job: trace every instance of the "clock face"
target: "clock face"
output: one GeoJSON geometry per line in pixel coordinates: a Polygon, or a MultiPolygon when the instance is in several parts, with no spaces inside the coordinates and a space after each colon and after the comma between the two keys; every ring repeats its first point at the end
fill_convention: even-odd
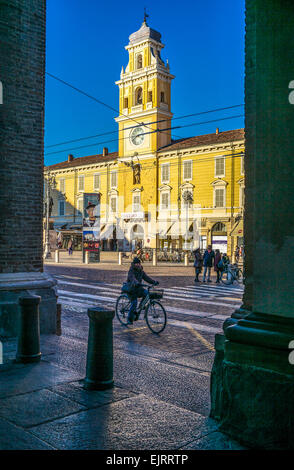
{"type": "Polygon", "coordinates": [[[130,139],[132,144],[135,145],[139,145],[143,143],[144,139],[144,131],[142,127],[138,127],[134,129],[133,129],[130,135],[130,139]]]}

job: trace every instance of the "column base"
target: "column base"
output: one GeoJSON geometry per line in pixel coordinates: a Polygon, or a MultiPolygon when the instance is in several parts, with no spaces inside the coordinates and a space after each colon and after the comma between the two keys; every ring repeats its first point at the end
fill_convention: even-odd
{"type": "Polygon", "coordinates": [[[211,411],[210,416],[220,422],[220,430],[226,433],[248,447],[267,449],[294,449],[294,364],[289,359],[290,353],[289,342],[294,339],[294,327],[292,319],[250,313],[224,329],[226,335],[216,335],[216,354],[211,376],[211,411]]]}
{"type": "Polygon", "coordinates": [[[46,273],[36,272],[25,272],[21,273],[0,273],[0,337],[5,338],[17,337],[18,336],[20,308],[18,302],[19,298],[28,293],[35,294],[41,296],[41,302],[39,307],[40,313],[40,332],[44,334],[56,334],[56,305],[57,303],[56,282],[51,276],[46,273]]]}

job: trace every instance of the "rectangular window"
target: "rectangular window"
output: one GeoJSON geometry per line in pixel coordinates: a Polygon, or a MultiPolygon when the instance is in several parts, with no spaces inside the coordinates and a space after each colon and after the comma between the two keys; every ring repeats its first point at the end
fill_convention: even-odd
{"type": "Polygon", "coordinates": [[[215,208],[224,207],[225,204],[224,203],[225,190],[222,188],[217,188],[219,189],[215,189],[215,208]]]}
{"type": "Polygon", "coordinates": [[[148,95],[147,102],[152,102],[152,91],[148,91],[148,95]]]}
{"type": "Polygon", "coordinates": [[[61,193],[65,193],[65,179],[63,178],[59,180],[59,189],[61,193]]]}
{"type": "Polygon", "coordinates": [[[161,196],[161,208],[162,210],[166,210],[169,209],[169,193],[162,193],[161,196]]]}
{"type": "Polygon", "coordinates": [[[160,95],[160,100],[163,104],[165,101],[165,96],[164,92],[161,92],[160,95]]]}
{"type": "Polygon", "coordinates": [[[99,190],[100,188],[100,174],[94,174],[94,178],[93,185],[94,190],[99,190]]]}
{"type": "Polygon", "coordinates": [[[78,191],[84,191],[84,175],[80,175],[79,177],[78,175],[78,191]]]}
{"type": "Polygon", "coordinates": [[[128,108],[128,98],[124,98],[124,108],[128,108]]]}
{"type": "Polygon", "coordinates": [[[138,212],[140,211],[141,201],[140,194],[135,194],[137,195],[133,195],[133,212],[138,212]]]}
{"type": "Polygon", "coordinates": [[[215,158],[215,175],[216,177],[220,177],[225,176],[225,158],[223,157],[219,157],[215,158]]]}
{"type": "Polygon", "coordinates": [[[64,216],[65,214],[65,201],[59,201],[59,216],[64,216]]]}
{"type": "Polygon", "coordinates": [[[244,155],[242,155],[241,158],[241,175],[244,175],[244,155]]]}
{"type": "Polygon", "coordinates": [[[117,198],[115,197],[111,197],[110,202],[110,208],[112,213],[116,213],[117,211],[117,198]]]}
{"type": "Polygon", "coordinates": [[[170,165],[168,164],[163,164],[161,167],[161,182],[163,183],[167,183],[169,182],[170,174],[170,165]]]}
{"type": "Polygon", "coordinates": [[[113,171],[112,173],[111,171],[111,186],[112,188],[116,188],[117,186],[117,171],[113,171]]]}
{"type": "Polygon", "coordinates": [[[183,164],[183,179],[186,180],[191,180],[192,178],[192,161],[184,161],[183,164]]]}

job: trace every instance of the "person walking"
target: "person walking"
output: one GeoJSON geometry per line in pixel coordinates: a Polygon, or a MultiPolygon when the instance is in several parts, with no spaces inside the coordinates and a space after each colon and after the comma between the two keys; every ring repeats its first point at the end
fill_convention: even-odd
{"type": "Polygon", "coordinates": [[[129,325],[133,324],[133,320],[137,320],[136,316],[137,300],[140,297],[145,298],[148,293],[148,291],[141,286],[142,280],[154,285],[158,285],[160,283],[152,279],[144,272],[143,267],[139,258],[135,257],[128,272],[127,283],[129,287],[129,297],[131,301],[130,308],[128,314],[128,320],[127,324],[129,325]]]}
{"type": "Polygon", "coordinates": [[[205,251],[203,258],[203,265],[204,267],[203,278],[202,282],[205,282],[206,278],[206,274],[208,274],[207,278],[207,282],[212,282],[210,278],[212,265],[213,261],[215,257],[215,254],[213,250],[211,245],[208,245],[207,249],[205,251]]]}
{"type": "Polygon", "coordinates": [[[69,256],[73,254],[73,244],[72,239],[70,239],[68,245],[68,252],[69,256]]]}
{"type": "Polygon", "coordinates": [[[219,264],[221,260],[221,254],[219,250],[217,249],[215,250],[214,267],[214,271],[216,272],[217,276],[216,283],[220,283],[221,268],[219,264]]]}
{"type": "Polygon", "coordinates": [[[195,278],[194,282],[200,282],[199,279],[199,274],[200,274],[202,270],[203,260],[200,250],[200,248],[198,248],[194,251],[194,255],[195,259],[194,261],[195,273],[195,278]]]}

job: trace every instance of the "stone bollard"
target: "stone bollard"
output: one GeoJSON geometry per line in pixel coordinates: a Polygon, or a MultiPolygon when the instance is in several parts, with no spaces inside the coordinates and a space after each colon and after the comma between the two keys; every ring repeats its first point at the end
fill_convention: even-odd
{"type": "Polygon", "coordinates": [[[58,263],[59,263],[59,251],[57,248],[55,251],[55,262],[58,263]]]}
{"type": "Polygon", "coordinates": [[[36,295],[27,294],[26,296],[20,297],[19,302],[21,308],[20,317],[18,340],[16,359],[17,362],[27,363],[40,361],[41,357],[40,346],[40,331],[39,308],[41,297],[36,295]]]}
{"type": "Polygon", "coordinates": [[[152,263],[153,261],[153,266],[157,266],[157,251],[155,250],[153,250],[153,256],[152,263]]]}
{"type": "Polygon", "coordinates": [[[88,308],[88,314],[90,321],[89,326],[88,345],[87,356],[86,377],[84,380],[84,388],[88,390],[105,390],[113,387],[113,332],[112,321],[114,317],[114,311],[96,307],[96,308],[88,308]]]}
{"type": "Polygon", "coordinates": [[[87,250],[85,253],[85,264],[89,264],[89,253],[87,250]]]}
{"type": "Polygon", "coordinates": [[[184,258],[184,265],[187,266],[189,265],[188,255],[189,254],[185,253],[184,258]]]}
{"type": "Polygon", "coordinates": [[[61,304],[59,303],[57,303],[56,318],[56,335],[60,336],[62,334],[61,327],[61,304]]]}
{"type": "Polygon", "coordinates": [[[122,265],[122,252],[119,252],[118,255],[118,264],[121,265],[122,265]]]}

